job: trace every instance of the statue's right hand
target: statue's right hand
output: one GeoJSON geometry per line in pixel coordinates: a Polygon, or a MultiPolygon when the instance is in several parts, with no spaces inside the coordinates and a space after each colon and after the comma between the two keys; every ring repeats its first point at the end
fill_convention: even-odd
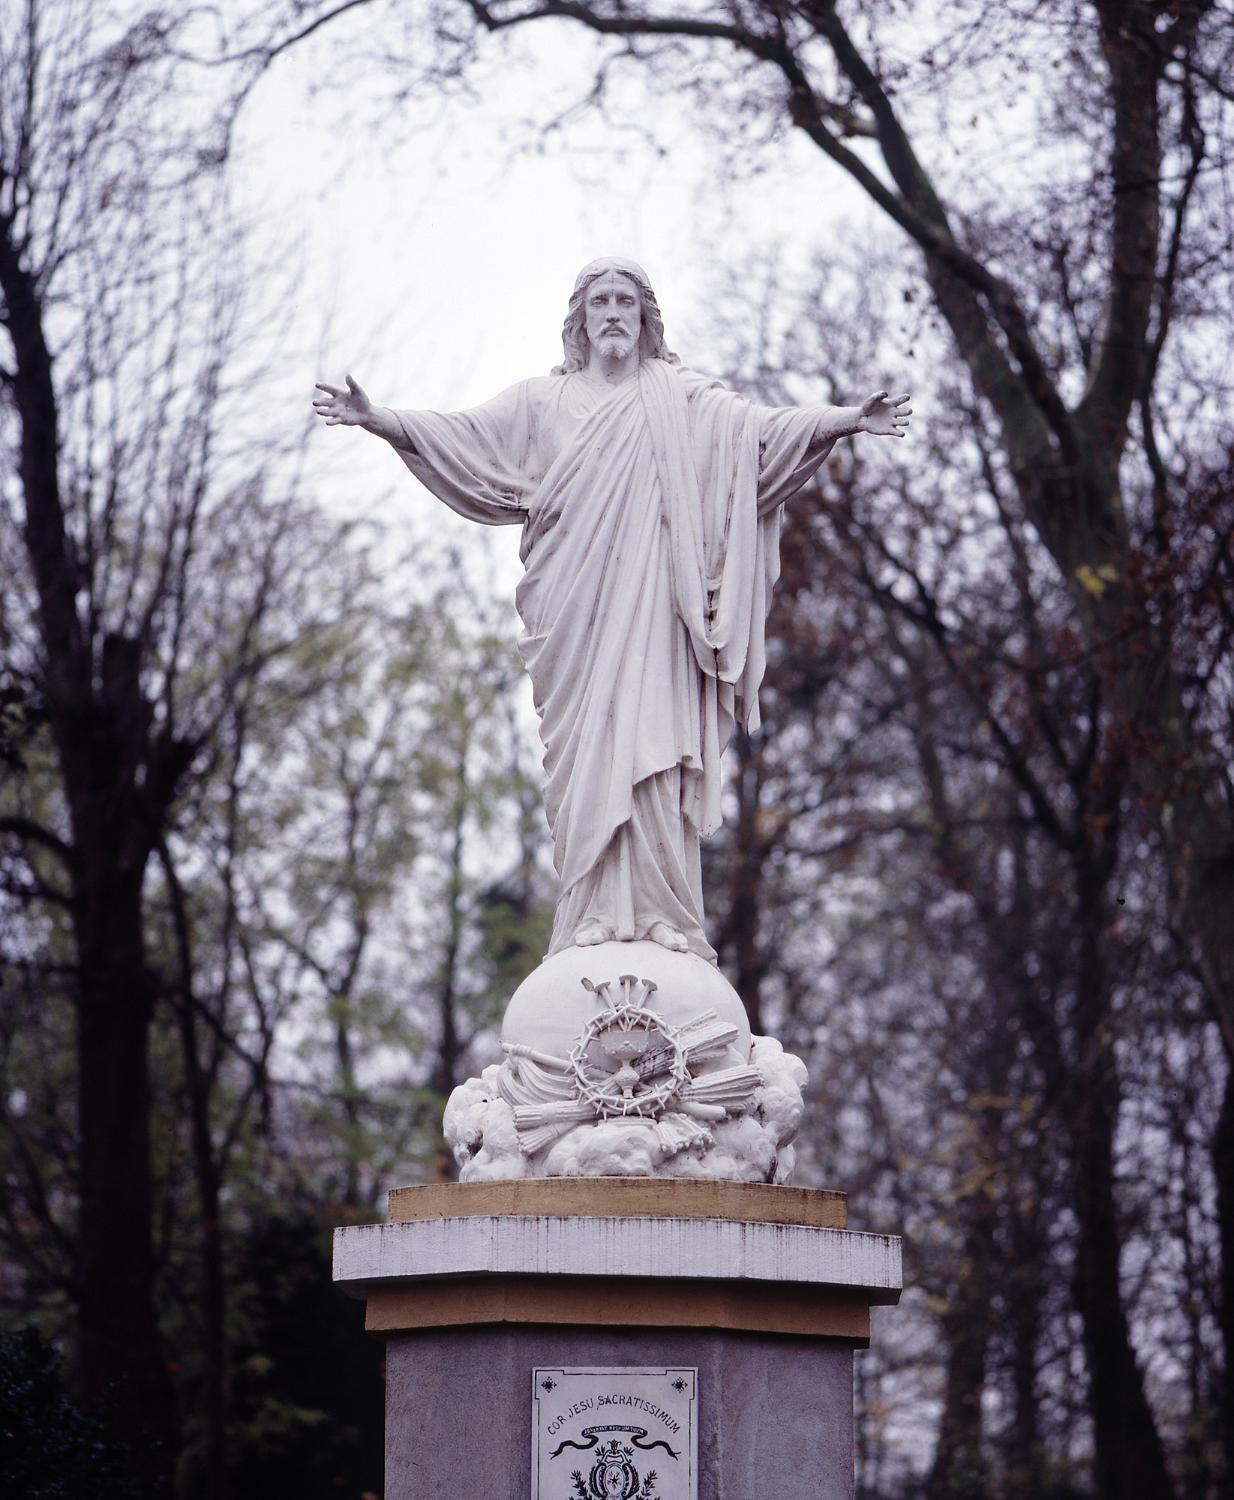
{"type": "Polygon", "coordinates": [[[314,397],[312,403],[317,415],[323,418],[328,425],[363,425],[371,419],[374,409],[367,395],[348,373],[346,380],[346,390],[321,382],[316,383],[316,389],[326,394],[314,397]]]}

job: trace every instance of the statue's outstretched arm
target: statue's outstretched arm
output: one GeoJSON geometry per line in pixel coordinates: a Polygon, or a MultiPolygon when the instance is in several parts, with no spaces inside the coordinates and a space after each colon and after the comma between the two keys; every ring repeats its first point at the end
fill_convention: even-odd
{"type": "Polygon", "coordinates": [[[408,439],[402,425],[390,409],[374,405],[356,381],[348,373],[345,389],[322,382],[317,383],[316,389],[326,394],[313,398],[313,405],[317,415],[323,418],[327,425],[357,425],[405,450],[409,449],[408,439]]]}
{"type": "Polygon", "coordinates": [[[879,391],[867,398],[860,407],[833,407],[826,410],[820,419],[816,435],[817,441],[833,441],[840,437],[863,432],[879,435],[902,437],[906,434],[912,412],[906,403],[911,399],[907,393],[895,398],[890,397],[887,391],[879,391]]]}

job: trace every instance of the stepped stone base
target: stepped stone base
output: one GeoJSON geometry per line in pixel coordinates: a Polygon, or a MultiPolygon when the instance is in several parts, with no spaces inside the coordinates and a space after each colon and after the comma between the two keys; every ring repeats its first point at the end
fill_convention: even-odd
{"type": "MultiPolygon", "coordinates": [[[[671,1489],[685,1470],[660,1456],[659,1494],[668,1500],[849,1500],[852,1494],[852,1358],[869,1341],[869,1307],[899,1300],[901,1246],[896,1238],[848,1231],[843,1194],[735,1183],[644,1181],[622,1178],[460,1184],[393,1191],[389,1223],[336,1230],[335,1280],[367,1303],[367,1327],[387,1337],[387,1500],[491,1495],[506,1500],[572,1500],[570,1464],[586,1475],[595,1453],[539,1466],[551,1483],[533,1473],[533,1372],[594,1371],[619,1388],[630,1371],[687,1372],[692,1383],[695,1459],[687,1489],[671,1489]]],[[[629,1449],[644,1475],[650,1461],[629,1449]]]]}

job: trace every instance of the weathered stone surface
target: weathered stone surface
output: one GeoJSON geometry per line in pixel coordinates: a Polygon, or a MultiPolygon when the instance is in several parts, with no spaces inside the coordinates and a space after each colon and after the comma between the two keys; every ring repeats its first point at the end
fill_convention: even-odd
{"type": "Polygon", "coordinates": [[[705,1330],[660,1330],[487,1326],[391,1336],[387,1356],[387,1466],[385,1500],[436,1500],[440,1497],[489,1496],[518,1500],[529,1493],[531,1453],[530,1372],[537,1366],[687,1366],[697,1368],[699,1500],[852,1500],[852,1352],[825,1340],[705,1330]]]}
{"type": "Polygon", "coordinates": [[[367,1283],[470,1274],[565,1276],[606,1276],[777,1282],[864,1289],[874,1302],[896,1301],[901,1283],[901,1249],[898,1237],[789,1224],[737,1222],[710,1219],[493,1216],[349,1226],[334,1231],[334,1280],[358,1292],[367,1283]]]}

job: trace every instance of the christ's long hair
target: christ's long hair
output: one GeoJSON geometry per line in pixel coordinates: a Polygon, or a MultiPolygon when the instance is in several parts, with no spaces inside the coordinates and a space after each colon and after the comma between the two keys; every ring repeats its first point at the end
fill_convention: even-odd
{"type": "Polygon", "coordinates": [[[569,374],[586,368],[590,347],[585,324],[585,303],[589,288],[598,277],[613,271],[633,281],[641,291],[642,305],[639,351],[641,359],[659,358],[675,365],[680,363],[678,356],[671,352],[665,343],[663,321],[655,296],[645,272],[633,262],[613,258],[591,263],[580,274],[573,289],[562,331],[564,361],[550,372],[554,375],[569,374]]]}

